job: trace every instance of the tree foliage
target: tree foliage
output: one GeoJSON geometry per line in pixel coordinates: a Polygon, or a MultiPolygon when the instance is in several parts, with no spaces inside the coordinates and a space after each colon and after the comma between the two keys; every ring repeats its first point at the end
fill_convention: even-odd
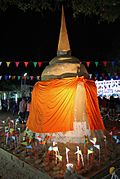
{"type": "Polygon", "coordinates": [[[74,18],[75,17],[77,17],[82,13],[86,15],[91,15],[93,14],[98,16],[100,20],[107,20],[108,22],[112,22],[120,18],[120,1],[118,0],[0,0],[0,8],[3,12],[4,11],[10,6],[15,6],[24,11],[30,10],[37,11],[42,13],[47,10],[51,10],[53,11],[60,8],[62,3],[66,7],[68,7],[72,9],[74,18]]]}

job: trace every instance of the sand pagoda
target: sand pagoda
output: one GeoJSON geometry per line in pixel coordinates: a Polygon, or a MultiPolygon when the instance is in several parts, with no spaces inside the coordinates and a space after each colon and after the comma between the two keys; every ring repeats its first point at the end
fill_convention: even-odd
{"type": "MultiPolygon", "coordinates": [[[[34,87],[32,93],[32,98],[30,108],[30,113],[27,122],[27,127],[25,131],[23,123],[18,131],[16,126],[16,122],[11,124],[9,119],[4,126],[0,146],[12,152],[20,158],[36,168],[40,169],[39,178],[52,178],[50,176],[61,179],[76,178],[81,178],[80,174],[89,178],[103,167],[107,166],[117,159],[120,153],[119,147],[117,143],[117,136],[113,136],[115,140],[106,132],[101,116],[98,103],[97,93],[97,89],[94,81],[89,79],[89,75],[84,65],[79,63],[79,59],[71,56],[71,52],[67,33],[63,7],[62,10],[62,14],[60,34],[58,46],[57,56],[51,60],[42,73],[41,77],[41,81],[37,82],[34,87]],[[12,124],[13,128],[8,127],[12,124]],[[7,130],[7,133],[3,132],[7,130]],[[47,176],[44,174],[47,173],[47,176]]],[[[21,164],[23,171],[26,171],[24,166],[22,160],[21,164]]],[[[10,160],[15,161],[11,157],[10,153],[10,160]]],[[[28,173],[32,174],[29,171],[27,167],[28,173]]]]}
{"type": "Polygon", "coordinates": [[[52,135],[54,139],[58,142],[62,142],[64,143],[68,142],[73,143],[84,143],[85,137],[86,135],[89,139],[93,137],[99,138],[103,137],[104,125],[101,116],[98,103],[96,86],[94,81],[89,79],[89,75],[84,65],[79,63],[81,62],[75,57],[71,56],[71,51],[68,38],[64,13],[63,7],[62,12],[60,33],[58,47],[57,56],[51,60],[42,73],[41,77],[41,81],[37,82],[34,87],[32,93],[32,97],[30,113],[27,123],[27,127],[32,131],[37,133],[48,134],[52,135]]]}

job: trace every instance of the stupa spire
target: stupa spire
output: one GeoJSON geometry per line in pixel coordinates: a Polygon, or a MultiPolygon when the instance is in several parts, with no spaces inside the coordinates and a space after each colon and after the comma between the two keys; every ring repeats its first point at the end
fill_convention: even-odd
{"type": "Polygon", "coordinates": [[[57,55],[63,55],[68,53],[69,51],[70,53],[70,47],[67,31],[65,18],[64,11],[64,9],[62,5],[62,10],[61,21],[61,25],[59,39],[58,46],[57,55]]]}

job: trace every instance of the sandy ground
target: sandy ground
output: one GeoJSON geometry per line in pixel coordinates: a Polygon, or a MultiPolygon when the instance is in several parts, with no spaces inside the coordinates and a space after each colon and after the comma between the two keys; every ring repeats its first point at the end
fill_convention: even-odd
{"type": "MultiPolygon", "coordinates": [[[[15,160],[11,159],[10,155],[9,158],[6,154],[2,155],[4,154],[0,151],[0,179],[48,179],[49,177],[44,176],[43,178],[42,174],[35,170],[36,171],[32,170],[31,172],[31,166],[25,166],[26,164],[25,165],[21,164],[19,164],[19,159],[16,163],[15,160]]],[[[10,112],[5,113],[0,111],[0,121],[6,120],[9,116],[10,117],[12,121],[13,120],[17,118],[18,117],[17,113],[14,117],[10,112]]],[[[110,131],[113,127],[115,127],[113,128],[118,127],[119,132],[120,130],[120,122],[115,122],[111,121],[109,125],[109,121],[107,122],[106,120],[105,125],[109,130],[110,131]]],[[[118,174],[119,178],[120,176],[120,171],[118,174]]],[[[108,169],[107,168],[106,174],[108,173],[108,169]]],[[[97,178],[95,179],[98,179],[98,175],[97,178]]],[[[109,175],[108,179],[110,177],[109,175]]],[[[120,157],[119,155],[118,157],[120,157]]]]}
{"type": "MultiPolygon", "coordinates": [[[[51,177],[50,177],[46,174],[37,169],[34,168],[30,165],[24,162],[18,158],[8,152],[7,152],[0,148],[0,179],[51,179],[51,177]],[[11,157],[12,156],[14,157],[11,157]]],[[[4,112],[0,111],[0,122],[1,122],[5,120],[9,117],[13,120],[17,118],[18,118],[18,116],[17,114],[13,116],[14,115],[10,112],[4,112]]]]}

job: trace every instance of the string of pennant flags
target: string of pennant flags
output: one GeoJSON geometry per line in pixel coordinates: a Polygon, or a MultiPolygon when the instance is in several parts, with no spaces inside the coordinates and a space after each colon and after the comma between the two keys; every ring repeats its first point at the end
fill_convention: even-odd
{"type": "Polygon", "coordinates": [[[0,80],[4,79],[5,80],[22,80],[20,79],[27,80],[40,80],[40,76],[30,76],[26,75],[28,76],[24,76],[10,75],[0,75],[0,80]]]}
{"type": "MultiPolygon", "coordinates": [[[[4,79],[5,80],[23,80],[21,79],[26,80],[40,80],[40,75],[35,76],[31,75],[30,76],[28,75],[26,76],[22,75],[24,76],[14,75],[0,75],[0,80],[4,79]]],[[[103,73],[100,75],[96,73],[97,74],[88,74],[90,75],[90,79],[94,79],[95,80],[99,79],[100,80],[105,80],[103,79],[108,80],[110,80],[112,75],[113,77],[114,75],[114,79],[117,79],[115,80],[119,79],[119,77],[117,73],[111,73],[113,74],[109,73],[107,75],[104,73],[103,73]]]]}
{"type": "MultiPolygon", "coordinates": [[[[26,68],[27,68],[30,63],[33,63],[34,65],[34,67],[36,67],[38,63],[38,67],[42,67],[41,66],[43,62],[31,62],[25,61],[27,62],[23,62],[26,68]]],[[[16,62],[8,61],[5,62],[7,65],[7,67],[9,67],[11,63],[15,63],[16,67],[18,68],[20,63],[23,63],[21,61],[17,62],[19,61],[16,62]]],[[[1,63],[5,63],[3,62],[0,62],[0,66],[3,64],[1,63]]]]}
{"type": "MultiPolygon", "coordinates": [[[[24,63],[24,66],[27,68],[30,63],[34,63],[33,64],[36,69],[37,64],[39,68],[40,66],[41,68],[42,63],[48,63],[48,61],[44,62],[38,61],[40,62],[26,61],[14,61],[16,62],[12,61],[8,61],[4,62],[0,62],[0,66],[3,64],[1,63],[6,63],[7,65],[7,67],[9,67],[11,63],[15,63],[17,69],[19,67],[20,63],[24,63]]],[[[115,66],[116,62],[117,61],[110,61],[104,60],[106,61],[80,61],[80,63],[86,63],[87,67],[89,67],[91,63],[95,63],[95,64],[97,68],[99,64],[103,64],[104,67],[106,67],[108,63],[112,64],[113,68],[115,66]]]]}
{"type": "MultiPolygon", "coordinates": [[[[38,65],[39,69],[43,63],[47,65],[50,62],[48,61],[35,61],[37,62],[31,61],[6,61],[2,62],[2,60],[0,63],[0,67],[2,67],[2,63],[6,64],[6,67],[9,68],[11,63],[15,63],[16,68],[18,68],[21,63],[25,65],[24,66],[27,70],[27,68],[29,64],[33,64],[35,69],[38,65]]],[[[40,76],[38,75],[33,76],[33,75],[22,76],[18,75],[14,74],[16,75],[12,75],[4,74],[6,75],[0,74],[0,80],[19,80],[23,79],[28,80],[40,80],[40,76]]],[[[119,78],[119,74],[115,72],[109,72],[105,73],[101,71],[99,74],[99,72],[92,74],[90,74],[90,78],[93,79],[98,80],[96,79],[103,80],[107,80],[112,79],[110,78],[114,76],[115,79],[117,79],[119,78]]],[[[90,64],[93,63],[94,63],[97,68],[99,64],[101,64],[105,67],[107,68],[107,64],[109,64],[113,67],[117,66],[116,65],[120,66],[119,65],[117,61],[106,61],[108,60],[102,61],[84,61],[80,60],[80,64],[82,63],[86,64],[89,69],[90,64]]]]}

